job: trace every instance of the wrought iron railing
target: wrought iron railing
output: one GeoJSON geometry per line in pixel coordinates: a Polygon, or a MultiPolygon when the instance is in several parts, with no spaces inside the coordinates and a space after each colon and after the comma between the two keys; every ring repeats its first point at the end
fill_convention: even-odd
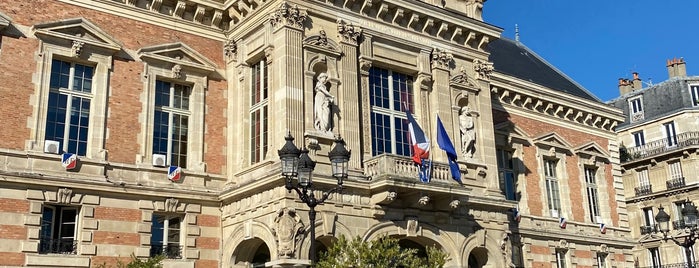
{"type": "Polygon", "coordinates": [[[685,228],[685,224],[684,220],[676,220],[672,222],[673,228],[673,229],[677,230],[681,230],[685,228]]]}
{"type": "Polygon", "coordinates": [[[649,185],[643,185],[636,187],[635,188],[635,192],[636,196],[640,196],[647,195],[652,193],[652,185],[648,184],[649,185]]]}
{"type": "Polygon", "coordinates": [[[655,229],[655,227],[653,226],[641,226],[640,228],[640,232],[642,235],[647,234],[653,233],[655,229]]]}
{"type": "Polygon", "coordinates": [[[52,253],[57,254],[77,254],[77,242],[73,238],[53,239],[48,239],[42,238],[40,240],[38,252],[41,254],[48,254],[52,253]]]}
{"type": "Polygon", "coordinates": [[[671,179],[666,181],[666,185],[668,190],[670,190],[684,187],[685,185],[686,187],[685,178],[683,177],[678,177],[680,178],[671,179]]]}
{"type": "Polygon", "coordinates": [[[687,262],[683,263],[680,263],[668,264],[657,266],[649,266],[637,267],[640,268],[699,268],[699,262],[689,263],[685,263],[687,262]]]}
{"type": "Polygon", "coordinates": [[[182,246],[178,245],[172,245],[152,244],[150,250],[150,256],[152,257],[162,255],[169,259],[177,259],[182,257],[182,246]]]}
{"type": "Polygon", "coordinates": [[[690,146],[699,146],[699,131],[694,132],[687,132],[678,134],[672,139],[665,138],[663,139],[653,141],[637,147],[626,148],[625,152],[620,152],[624,157],[620,161],[625,162],[647,158],[660,154],[678,150],[690,146]]]}

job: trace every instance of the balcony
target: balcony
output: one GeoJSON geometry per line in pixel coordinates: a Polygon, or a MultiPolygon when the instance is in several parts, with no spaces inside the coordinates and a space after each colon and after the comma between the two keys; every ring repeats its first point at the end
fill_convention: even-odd
{"type": "Polygon", "coordinates": [[[641,225],[640,230],[641,235],[650,234],[655,230],[655,227],[653,226],[642,226],[641,225]]]}
{"type": "Polygon", "coordinates": [[[38,250],[40,254],[77,254],[77,242],[72,238],[64,238],[62,239],[40,239],[39,248],[38,250]]]}
{"type": "Polygon", "coordinates": [[[628,148],[621,152],[621,163],[637,160],[648,158],[669,152],[678,151],[684,148],[692,146],[699,146],[699,131],[694,132],[687,132],[679,134],[675,137],[676,144],[669,144],[667,139],[656,140],[645,144],[646,145],[628,148]]]}
{"type": "Polygon", "coordinates": [[[644,185],[637,187],[635,187],[635,194],[637,197],[640,196],[648,195],[652,193],[652,185],[648,184],[649,185],[644,185]]]}
{"type": "MultiPolygon", "coordinates": [[[[395,178],[399,177],[410,178],[418,178],[419,171],[419,167],[414,164],[411,158],[407,157],[385,154],[373,158],[365,162],[364,174],[373,180],[383,176],[395,178]]],[[[431,180],[433,182],[453,183],[450,171],[449,166],[445,164],[434,162],[432,167],[431,180]]],[[[462,180],[467,179],[466,174],[462,169],[462,180]]]]}
{"type": "Polygon", "coordinates": [[[685,186],[686,186],[684,177],[678,177],[680,178],[671,179],[667,181],[666,182],[667,189],[670,190],[681,188],[685,186]]]}
{"type": "Polygon", "coordinates": [[[693,265],[690,263],[680,263],[668,264],[657,266],[650,266],[638,267],[641,268],[694,268],[699,267],[699,262],[695,262],[693,265]]]}
{"type": "Polygon", "coordinates": [[[182,257],[182,246],[176,244],[172,245],[152,244],[150,250],[150,256],[152,257],[156,256],[161,255],[165,256],[168,259],[178,259],[182,257]]]}

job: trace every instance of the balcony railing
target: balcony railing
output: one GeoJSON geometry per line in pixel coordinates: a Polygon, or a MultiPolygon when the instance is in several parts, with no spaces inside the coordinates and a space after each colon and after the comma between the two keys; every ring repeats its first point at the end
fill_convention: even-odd
{"type": "Polygon", "coordinates": [[[641,268],[695,268],[699,267],[699,262],[694,262],[696,263],[679,263],[669,264],[657,266],[648,266],[638,267],[641,268]]]}
{"type": "Polygon", "coordinates": [[[640,233],[643,235],[652,233],[655,229],[655,227],[653,226],[641,226],[640,229],[640,233]]]}
{"type": "MultiPolygon", "coordinates": [[[[365,162],[364,174],[371,178],[375,178],[378,176],[400,177],[413,178],[418,178],[419,167],[414,164],[411,158],[402,156],[385,154],[373,158],[365,162]]],[[[448,165],[440,163],[434,163],[432,169],[431,178],[432,182],[436,181],[448,183],[453,183],[448,165]]],[[[462,170],[462,178],[466,176],[462,170]]]]}
{"type": "Polygon", "coordinates": [[[56,254],[77,254],[77,242],[72,238],[64,238],[62,239],[40,239],[39,248],[39,254],[49,254],[51,253],[56,254]]]}
{"type": "Polygon", "coordinates": [[[648,184],[649,185],[644,185],[636,187],[635,188],[635,192],[636,196],[640,196],[647,195],[652,193],[652,185],[648,184]]]}
{"type": "Polygon", "coordinates": [[[150,250],[150,256],[152,257],[160,255],[164,255],[166,258],[171,259],[178,259],[182,257],[182,247],[179,245],[172,245],[152,244],[150,250]]]}
{"type": "Polygon", "coordinates": [[[682,149],[689,146],[695,146],[699,145],[699,131],[694,132],[687,132],[676,135],[672,142],[676,144],[669,143],[667,138],[653,141],[641,146],[626,148],[625,152],[621,152],[622,156],[621,162],[625,162],[647,158],[661,154],[682,149]]]}
{"type": "Polygon", "coordinates": [[[673,229],[677,230],[681,230],[685,228],[685,224],[684,220],[677,220],[672,222],[673,228],[673,229]]]}
{"type": "Polygon", "coordinates": [[[684,177],[678,177],[680,178],[671,179],[667,181],[666,180],[667,189],[670,190],[684,187],[685,186],[686,186],[684,177]]]}

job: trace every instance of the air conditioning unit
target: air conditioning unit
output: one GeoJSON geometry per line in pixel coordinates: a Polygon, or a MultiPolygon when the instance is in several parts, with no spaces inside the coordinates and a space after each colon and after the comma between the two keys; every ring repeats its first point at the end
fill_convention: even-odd
{"type": "Polygon", "coordinates": [[[167,156],[162,154],[153,154],[152,157],[152,165],[155,166],[159,167],[163,167],[167,166],[167,156]]]}
{"type": "Polygon", "coordinates": [[[603,220],[604,219],[600,216],[595,216],[595,222],[598,223],[604,223],[603,220]]]}
{"type": "Polygon", "coordinates": [[[559,211],[555,209],[551,209],[550,212],[551,217],[558,218],[559,216],[559,211]]]}
{"type": "Polygon", "coordinates": [[[59,141],[49,140],[45,140],[44,145],[44,152],[46,153],[59,154],[60,150],[60,143],[59,141]]]}

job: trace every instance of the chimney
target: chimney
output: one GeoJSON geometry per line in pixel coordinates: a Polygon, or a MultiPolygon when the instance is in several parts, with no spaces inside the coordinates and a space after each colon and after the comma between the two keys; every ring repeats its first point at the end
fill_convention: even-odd
{"type": "Polygon", "coordinates": [[[638,72],[633,72],[633,78],[632,87],[633,91],[641,89],[643,85],[642,86],[642,81],[639,76],[638,72]]]}
{"type": "Polygon", "coordinates": [[[685,77],[687,76],[686,69],[686,64],[683,58],[674,58],[670,60],[667,60],[667,66],[669,77],[670,78],[681,77],[685,77]]]}
{"type": "Polygon", "coordinates": [[[622,96],[632,91],[631,82],[630,80],[622,78],[619,78],[618,86],[620,94],[622,96]]]}

